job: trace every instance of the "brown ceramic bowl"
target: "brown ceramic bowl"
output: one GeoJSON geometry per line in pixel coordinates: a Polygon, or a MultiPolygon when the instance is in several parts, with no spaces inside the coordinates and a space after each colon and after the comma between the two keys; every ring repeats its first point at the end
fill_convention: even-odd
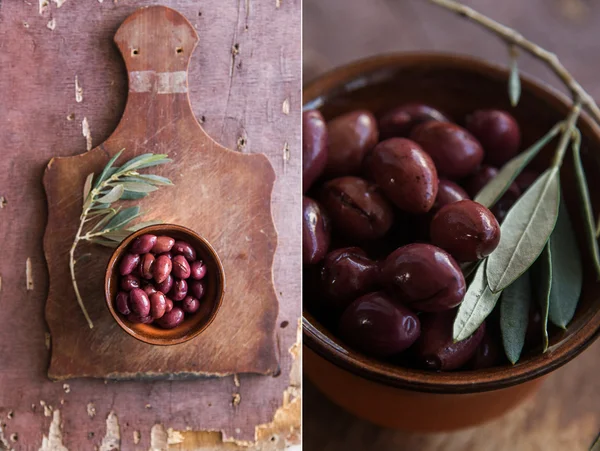
{"type": "MultiPolygon", "coordinates": [[[[463,428],[487,421],[504,413],[517,405],[537,390],[543,376],[563,365],[587,348],[598,335],[600,328],[600,286],[596,282],[585,243],[574,184],[571,158],[566,158],[561,174],[564,195],[579,238],[586,272],[583,291],[576,315],[566,331],[551,329],[551,345],[547,354],[535,350],[523,356],[517,364],[475,371],[435,372],[407,368],[366,357],[347,346],[305,309],[303,317],[304,341],[304,372],[313,383],[333,401],[356,415],[381,425],[415,431],[436,431],[463,428]]],[[[499,108],[511,111],[521,125],[524,147],[536,141],[558,122],[566,117],[570,104],[569,99],[538,82],[522,77],[522,96],[517,108],[510,108],[507,92],[508,70],[473,58],[439,54],[395,54],[368,59],[334,70],[307,85],[303,91],[305,109],[318,108],[329,119],[358,108],[368,108],[376,114],[405,102],[422,102],[438,108],[460,124],[466,114],[480,108],[499,108]]],[[[584,114],[578,124],[584,138],[584,162],[596,211],[600,204],[598,162],[591,157],[600,153],[600,129],[584,114]]],[[[543,166],[554,149],[550,146],[541,157],[532,164],[543,166]]],[[[305,306],[317,301],[305,298],[305,306]]],[[[305,286],[304,293],[311,291],[305,286]]]]}
{"type": "Polygon", "coordinates": [[[133,233],[123,240],[113,253],[108,263],[105,276],[105,297],[107,306],[112,316],[122,329],[135,338],[146,343],[156,345],[174,345],[188,341],[202,333],[214,320],[222,303],[225,291],[225,276],[222,264],[217,254],[208,241],[190,229],[178,225],[166,224],[148,226],[133,233]],[[118,270],[121,259],[132,241],[139,236],[148,233],[159,236],[166,235],[178,240],[185,240],[196,249],[198,258],[203,260],[207,267],[207,273],[204,279],[206,283],[206,291],[204,296],[201,300],[201,307],[194,315],[187,315],[182,324],[172,329],[164,329],[152,324],[138,324],[129,322],[125,317],[117,312],[114,307],[114,301],[118,290],[120,275],[118,270]]]}

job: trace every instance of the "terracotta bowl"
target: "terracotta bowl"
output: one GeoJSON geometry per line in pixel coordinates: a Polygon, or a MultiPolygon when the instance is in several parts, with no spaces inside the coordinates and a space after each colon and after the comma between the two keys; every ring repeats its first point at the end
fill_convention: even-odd
{"type": "Polygon", "coordinates": [[[222,264],[217,254],[208,241],[190,229],[181,226],[169,224],[161,224],[147,227],[133,233],[123,240],[113,253],[108,263],[105,276],[105,294],[106,304],[111,314],[120,327],[133,337],[145,343],[156,345],[176,345],[192,339],[206,330],[215,318],[222,303],[225,291],[225,276],[222,264]],[[192,315],[187,315],[182,324],[172,329],[164,329],[152,324],[138,324],[129,322],[126,318],[115,310],[114,303],[117,294],[120,276],[118,270],[121,259],[132,241],[139,236],[148,233],[159,236],[166,235],[178,240],[185,240],[196,250],[198,259],[202,259],[207,267],[206,284],[206,291],[201,301],[201,306],[199,311],[192,315]]]}
{"type": "MultiPolygon", "coordinates": [[[[561,175],[564,195],[579,238],[586,271],[582,296],[575,317],[566,331],[552,328],[550,350],[544,354],[535,349],[523,356],[517,364],[476,371],[434,372],[407,368],[369,358],[349,348],[305,308],[303,317],[304,337],[304,373],[331,400],[356,415],[383,426],[415,431],[437,431],[463,428],[487,421],[512,409],[537,390],[543,376],[563,365],[587,348],[598,335],[600,328],[600,286],[596,283],[585,242],[574,184],[571,158],[566,158],[561,175]]],[[[335,70],[310,83],[304,90],[304,109],[319,108],[327,119],[358,108],[367,108],[376,114],[405,102],[416,101],[434,105],[461,124],[467,113],[479,108],[499,108],[512,111],[522,127],[523,147],[533,143],[567,115],[570,104],[567,98],[541,83],[522,77],[522,94],[518,107],[510,108],[507,92],[508,71],[483,61],[461,56],[437,54],[395,54],[363,60],[335,70]]],[[[600,130],[585,114],[578,123],[584,138],[583,155],[595,208],[600,205],[598,163],[593,154],[600,155],[600,130]]],[[[554,149],[550,145],[533,165],[543,166],[554,149]]],[[[305,306],[316,300],[305,298],[305,306]]],[[[306,285],[304,293],[311,292],[306,285]]]]}

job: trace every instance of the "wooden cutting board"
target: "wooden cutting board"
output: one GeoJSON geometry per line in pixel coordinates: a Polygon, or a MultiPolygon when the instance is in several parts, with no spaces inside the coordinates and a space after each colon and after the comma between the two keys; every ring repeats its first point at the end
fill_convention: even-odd
{"type": "Polygon", "coordinates": [[[48,374],[51,379],[82,377],[117,378],[166,378],[247,373],[275,374],[278,370],[278,354],[275,332],[279,306],[273,284],[272,268],[277,239],[271,212],[271,198],[275,175],[267,158],[260,154],[245,154],[222,147],[205,133],[192,112],[188,98],[187,67],[198,38],[193,26],[179,13],[166,7],[154,6],[139,9],[123,22],[114,37],[125,61],[129,78],[129,94],[124,114],[116,130],[103,144],[79,156],[51,159],[45,171],[44,182],[48,203],[48,222],[44,238],[44,251],[48,266],[50,283],[45,315],[51,334],[51,359],[48,374]],[[95,327],[89,328],[78,306],[70,279],[69,253],[81,215],[83,185],[87,174],[100,172],[111,156],[125,148],[118,164],[146,152],[169,154],[173,162],[159,167],[153,172],[170,178],[175,186],[162,188],[137,202],[144,213],[140,221],[157,219],[191,228],[203,236],[213,245],[223,263],[227,281],[227,290],[222,307],[212,325],[200,336],[184,344],[163,347],[144,344],[128,335],[118,327],[105,306],[103,287],[105,268],[111,251],[96,245],[79,244],[78,255],[91,253],[91,258],[78,262],[76,272],[81,294],[95,327]]]}

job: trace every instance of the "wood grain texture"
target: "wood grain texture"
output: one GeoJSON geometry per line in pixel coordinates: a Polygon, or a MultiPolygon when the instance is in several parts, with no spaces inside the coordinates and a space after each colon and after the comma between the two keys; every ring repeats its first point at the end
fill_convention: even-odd
{"type": "MultiPolygon", "coordinates": [[[[450,450],[560,450],[564,449],[587,450],[600,428],[600,389],[597,376],[600,366],[597,357],[600,345],[596,343],[570,363],[549,376],[538,395],[531,401],[504,417],[485,426],[449,434],[417,435],[382,429],[355,418],[333,405],[310,385],[305,388],[303,419],[305,448],[316,451],[401,450],[419,451],[450,450]]],[[[315,0],[304,0],[304,82],[329,69],[368,56],[386,52],[433,50],[469,54],[506,65],[507,53],[501,42],[472,25],[421,0],[363,2],[358,0],[319,2],[315,0]]],[[[520,31],[527,37],[555,52],[589,92],[596,97],[600,97],[600,84],[596,81],[600,65],[589,57],[599,35],[600,5],[588,1],[568,0],[522,2],[515,0],[496,2],[489,0],[464,0],[467,4],[520,31]]],[[[549,72],[537,62],[525,56],[519,63],[524,71],[552,84],[564,91],[549,72]]]]}
{"type": "MultiPolygon", "coordinates": [[[[253,440],[256,425],[271,422],[288,386],[293,357],[286,351],[296,342],[295,324],[300,312],[300,281],[290,275],[300,271],[300,1],[267,2],[227,0],[196,3],[180,0],[160,2],[179,11],[194,25],[200,39],[190,62],[189,92],[192,108],[205,131],[221,145],[244,153],[266,153],[276,173],[272,210],[279,238],[274,263],[274,282],[280,305],[277,334],[281,376],[240,375],[238,388],[231,377],[191,381],[113,382],[92,379],[68,381],[68,387],[47,380],[49,353],[46,345],[44,307],[48,292],[48,274],[41,244],[48,210],[41,180],[47,163],[54,156],[68,157],[80,154],[87,148],[82,129],[84,117],[89,126],[93,147],[105,141],[119,125],[127,97],[127,72],[113,38],[122,21],[139,7],[158,3],[154,1],[82,2],[66,0],[59,9],[53,0],[40,12],[39,2],[0,2],[0,112],[4,126],[0,128],[0,194],[5,200],[0,211],[0,248],[4,257],[0,262],[0,321],[9,326],[0,328],[0,425],[8,442],[12,433],[19,433],[18,449],[38,449],[49,433],[53,412],[59,410],[63,444],[69,449],[89,449],[99,446],[106,433],[108,413],[114,411],[119,419],[122,449],[149,449],[152,427],[158,423],[166,428],[223,431],[226,438],[253,440]],[[33,290],[26,290],[26,259],[31,258],[33,290]],[[82,102],[76,100],[76,76],[82,91],[82,102]],[[233,393],[241,395],[239,405],[232,406],[233,393]],[[134,431],[140,432],[140,442],[134,446],[134,431]],[[290,106],[289,115],[281,107],[287,100],[290,106]],[[87,416],[88,405],[92,406],[96,416],[87,416]],[[46,26],[54,18],[54,30],[46,26]],[[238,43],[236,55],[231,51],[238,43]]],[[[104,156],[86,169],[96,168],[105,160],[104,156]]],[[[69,225],[59,233],[72,233],[69,225]]]]}
{"type": "Polygon", "coordinates": [[[49,216],[44,241],[44,248],[49,271],[50,283],[46,314],[52,340],[49,376],[53,379],[95,377],[120,379],[142,377],[165,378],[253,373],[274,374],[278,369],[276,336],[278,305],[272,278],[272,263],[277,241],[270,205],[275,174],[267,158],[261,154],[245,154],[224,148],[209,137],[197,122],[190,107],[187,91],[187,66],[198,38],[191,24],[177,12],[169,8],[157,6],[138,10],[126,19],[117,32],[115,40],[125,60],[130,81],[128,99],[122,119],[114,133],[104,142],[89,152],[73,157],[51,159],[44,176],[49,216]],[[104,302],[104,275],[110,252],[95,245],[82,246],[78,255],[92,253],[90,261],[77,269],[83,298],[95,327],[88,328],[71,289],[67,250],[74,239],[81,212],[83,183],[89,173],[99,174],[108,160],[121,149],[125,149],[117,165],[148,151],[167,155],[174,161],[153,172],[171,179],[175,186],[161,189],[141,200],[128,202],[140,206],[143,215],[140,221],[157,220],[190,228],[200,234],[212,244],[223,263],[227,286],[221,310],[209,328],[197,338],[176,346],[154,346],[138,341],[124,332],[113,319],[104,302]],[[140,82],[135,80],[136,75],[146,78],[140,82]]]}

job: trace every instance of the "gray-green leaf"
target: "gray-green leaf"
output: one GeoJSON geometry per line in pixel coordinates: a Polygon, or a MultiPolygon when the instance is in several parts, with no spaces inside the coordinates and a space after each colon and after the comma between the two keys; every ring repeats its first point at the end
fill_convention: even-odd
{"type": "Polygon", "coordinates": [[[499,292],[511,284],[531,266],[543,250],[556,223],[560,193],[559,188],[559,168],[552,167],[543,173],[517,202],[508,213],[501,227],[501,237],[498,247],[488,258],[487,268],[487,278],[490,289],[494,292],[499,292]]]}
{"type": "Polygon", "coordinates": [[[85,204],[91,190],[94,174],[95,173],[89,173],[87,177],[84,184],[83,193],[83,203],[85,204]]]}
{"type": "Polygon", "coordinates": [[[117,230],[114,230],[106,233],[102,235],[103,238],[108,239],[114,241],[120,242],[124,239],[128,237],[132,232],[126,229],[121,229],[117,230]]]}
{"type": "Polygon", "coordinates": [[[453,326],[453,338],[455,342],[464,340],[474,333],[492,311],[501,293],[492,293],[489,288],[486,280],[485,269],[486,264],[484,261],[478,268],[463,300],[459,307],[453,326]]]}
{"type": "Polygon", "coordinates": [[[111,248],[117,248],[119,243],[111,240],[104,239],[99,237],[94,237],[96,238],[91,238],[89,241],[103,246],[111,248]]]}
{"type": "Polygon", "coordinates": [[[553,275],[551,249],[549,243],[548,243],[536,262],[535,269],[533,273],[535,277],[534,282],[537,293],[537,295],[541,310],[542,322],[543,344],[543,351],[545,352],[548,347],[548,334],[547,330],[549,309],[549,302],[553,275]]]}
{"type": "Polygon", "coordinates": [[[97,230],[102,230],[105,225],[120,211],[120,207],[116,209],[110,209],[106,215],[99,221],[98,221],[90,231],[91,234],[97,230]]]}
{"type": "Polygon", "coordinates": [[[103,230],[115,230],[126,225],[129,222],[138,216],[140,212],[140,206],[134,206],[125,209],[121,211],[105,226],[103,230]]]}
{"type": "Polygon", "coordinates": [[[581,294],[583,278],[581,259],[573,228],[565,204],[561,201],[557,222],[549,241],[552,260],[552,280],[549,304],[549,320],[557,326],[565,329],[573,317],[581,294]]]}
{"type": "Polygon", "coordinates": [[[516,364],[520,357],[524,345],[529,319],[529,314],[532,296],[531,289],[530,273],[526,272],[513,283],[504,290],[500,302],[500,320],[501,332],[504,350],[507,357],[512,364],[516,364]]]}
{"type": "Polygon", "coordinates": [[[114,168],[111,167],[114,163],[121,155],[125,149],[122,149],[118,152],[112,157],[104,168],[97,180],[94,186],[96,188],[109,177],[109,173],[112,169],[114,174],[114,168]]]}
{"type": "Polygon", "coordinates": [[[521,86],[518,65],[516,54],[511,57],[510,71],[508,89],[510,102],[513,107],[517,106],[520,98],[521,92],[521,86]]]}
{"type": "Polygon", "coordinates": [[[155,185],[161,185],[168,186],[173,185],[170,179],[160,176],[152,174],[138,174],[127,177],[123,177],[122,181],[127,182],[136,182],[149,183],[155,185]]]}
{"type": "Polygon", "coordinates": [[[158,154],[146,153],[133,158],[120,168],[120,173],[124,173],[130,171],[158,165],[171,161],[172,160],[167,159],[167,154],[158,154]]]}
{"type": "Polygon", "coordinates": [[[587,181],[581,160],[580,149],[581,136],[579,130],[575,130],[572,146],[574,166],[577,182],[578,193],[580,198],[580,203],[582,214],[584,218],[586,239],[591,252],[595,270],[598,279],[600,279],[600,251],[595,232],[595,222],[593,212],[587,181]]]}
{"type": "Polygon", "coordinates": [[[121,197],[121,200],[138,200],[143,198],[147,196],[148,194],[149,193],[126,191],[128,190],[126,190],[121,197]]]}
{"type": "Polygon", "coordinates": [[[124,191],[124,187],[121,185],[116,185],[106,194],[98,199],[97,198],[97,202],[105,204],[109,204],[116,201],[120,199],[124,191]]]}
{"type": "Polygon", "coordinates": [[[475,196],[474,200],[490,209],[502,196],[518,176],[534,157],[538,154],[541,149],[557,136],[563,123],[557,124],[544,136],[525,151],[512,159],[502,167],[498,174],[475,196]]]}
{"type": "Polygon", "coordinates": [[[149,193],[158,190],[157,187],[147,183],[127,182],[123,182],[125,183],[120,184],[124,189],[131,192],[142,193],[149,193]]]}

